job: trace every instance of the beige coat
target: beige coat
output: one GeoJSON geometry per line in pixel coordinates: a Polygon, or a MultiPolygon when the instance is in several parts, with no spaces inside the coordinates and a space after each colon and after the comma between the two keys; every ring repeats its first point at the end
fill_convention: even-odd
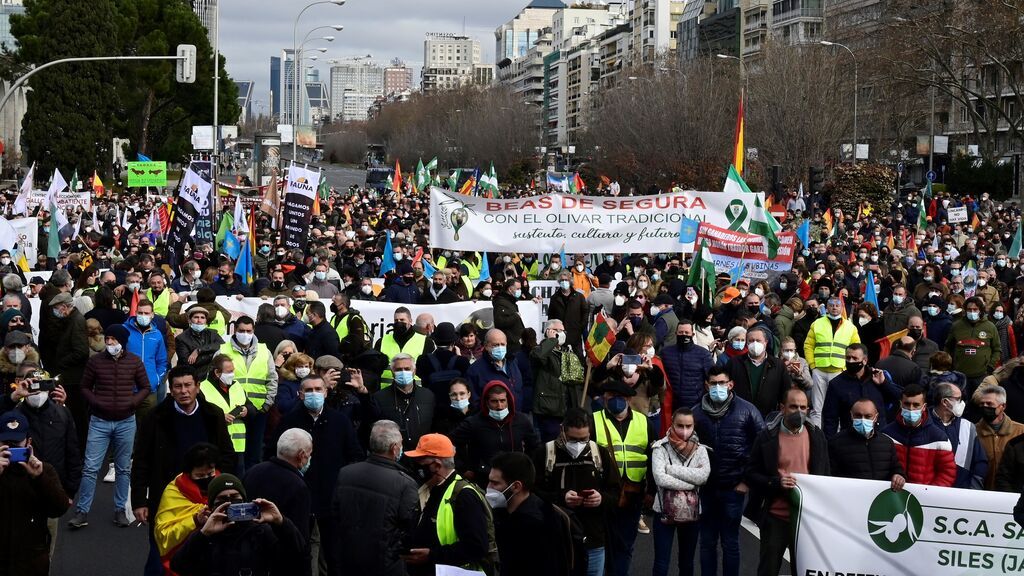
{"type": "Polygon", "coordinates": [[[1018,423],[1006,416],[1004,422],[997,433],[985,420],[979,421],[976,425],[978,437],[988,457],[989,466],[985,481],[985,489],[990,490],[994,489],[995,476],[1000,464],[1006,445],[1014,438],[1024,433],[1024,424],[1018,423]]]}

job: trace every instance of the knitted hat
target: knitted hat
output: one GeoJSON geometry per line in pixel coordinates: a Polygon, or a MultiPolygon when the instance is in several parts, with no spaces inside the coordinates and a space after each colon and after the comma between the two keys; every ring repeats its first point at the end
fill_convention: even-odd
{"type": "Polygon", "coordinates": [[[236,490],[239,492],[243,500],[247,499],[245,487],[241,481],[235,476],[231,474],[220,474],[213,479],[210,483],[207,490],[209,506],[213,507],[214,503],[221,492],[231,489],[236,490]]]}
{"type": "Polygon", "coordinates": [[[125,326],[118,324],[112,324],[105,329],[104,334],[106,336],[115,338],[123,347],[127,345],[129,338],[129,331],[125,326]]]}

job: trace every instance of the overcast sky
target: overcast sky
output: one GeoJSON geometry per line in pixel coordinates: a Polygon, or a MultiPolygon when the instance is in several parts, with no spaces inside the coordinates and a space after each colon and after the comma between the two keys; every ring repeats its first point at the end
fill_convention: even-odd
{"type": "MultiPolygon", "coordinates": [[[[311,42],[306,49],[323,46],[329,51],[319,57],[320,78],[329,82],[329,67],[325,59],[371,54],[376,62],[386,63],[397,56],[414,68],[414,83],[418,83],[423,54],[424,35],[429,32],[463,33],[480,41],[484,62],[494,64],[494,29],[517,14],[530,0],[349,0],[343,7],[321,4],[308,9],[299,21],[298,36],[300,42],[307,32],[318,26],[340,24],[346,27],[341,33],[326,29],[315,31],[310,38],[331,35],[336,37],[333,42],[311,42]]],[[[313,0],[220,0],[220,50],[226,59],[228,72],[234,80],[255,80],[254,100],[266,104],[269,98],[269,64],[271,56],[280,56],[281,50],[292,46],[293,23],[298,12],[313,0]]],[[[254,105],[254,113],[265,111],[254,105]]]]}

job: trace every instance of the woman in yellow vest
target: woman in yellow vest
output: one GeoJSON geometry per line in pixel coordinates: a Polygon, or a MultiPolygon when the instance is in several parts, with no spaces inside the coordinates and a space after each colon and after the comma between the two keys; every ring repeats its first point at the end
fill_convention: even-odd
{"type": "Polygon", "coordinates": [[[252,408],[244,387],[235,381],[235,366],[231,358],[223,354],[219,354],[213,360],[210,378],[201,383],[200,390],[206,400],[223,411],[228,430],[238,461],[238,468],[241,473],[244,464],[244,457],[246,445],[246,431],[244,419],[252,408]]]}

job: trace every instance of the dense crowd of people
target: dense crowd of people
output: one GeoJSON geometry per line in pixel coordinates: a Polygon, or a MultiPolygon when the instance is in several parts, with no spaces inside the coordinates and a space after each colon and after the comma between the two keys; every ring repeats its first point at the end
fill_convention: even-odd
{"type": "MultiPolygon", "coordinates": [[[[56,259],[41,254],[26,272],[1,250],[0,452],[0,574],[47,574],[64,513],[71,540],[92,521],[147,524],[150,544],[146,574],[432,574],[440,564],[501,576],[670,574],[737,575],[740,570],[740,524],[745,514],[760,526],[759,574],[778,575],[792,536],[788,498],[800,473],[885,481],[898,491],[907,483],[1019,493],[1024,486],[1024,373],[1015,333],[1024,326],[1024,263],[1011,250],[1021,217],[1018,207],[981,197],[898,197],[891,208],[839,216],[831,230],[822,218],[826,198],[787,196],[787,229],[811,218],[811,241],[796,254],[791,270],[765,278],[718,277],[714,296],[686,284],[691,257],[672,254],[506,254],[449,251],[430,248],[428,200],[422,193],[332,192],[312,221],[306,250],[284,250],[267,214],[258,214],[252,283],[214,241],[188,246],[188,259],[171,270],[164,238],[149,225],[159,200],[114,193],[96,199],[96,212],[81,212],[75,238],[65,227],[56,259]],[[422,306],[466,301],[489,302],[494,315],[461,323],[439,322],[422,306]],[[589,366],[583,344],[598,312],[605,315],[616,342],[600,364],[589,366]],[[532,281],[557,281],[542,327],[524,324],[517,303],[541,299],[532,281]],[[394,304],[393,324],[377,339],[358,307],[369,300],[394,304]],[[91,510],[98,480],[114,483],[114,510],[91,510]],[[654,566],[640,566],[632,554],[639,533],[654,539],[654,566]],[[255,316],[240,314],[221,297],[261,299],[255,316]],[[972,223],[948,223],[948,210],[966,205],[972,223]]],[[[37,213],[45,238],[49,214],[37,213]]]]}

